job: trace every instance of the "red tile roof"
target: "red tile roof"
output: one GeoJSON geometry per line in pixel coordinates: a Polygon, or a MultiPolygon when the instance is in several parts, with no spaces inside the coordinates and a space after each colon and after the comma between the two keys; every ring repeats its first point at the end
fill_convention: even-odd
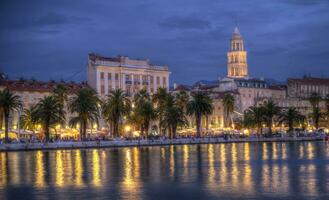
{"type": "Polygon", "coordinates": [[[288,79],[288,83],[292,83],[293,82],[301,84],[319,85],[329,85],[329,79],[327,78],[321,78],[309,77],[305,77],[303,78],[290,78],[288,79]]]}
{"type": "Polygon", "coordinates": [[[0,87],[5,87],[11,90],[16,91],[21,91],[40,92],[52,92],[57,85],[61,84],[65,84],[65,85],[68,89],[69,93],[73,93],[79,89],[82,88],[87,87],[89,86],[85,83],[72,83],[74,82],[68,83],[64,83],[49,81],[51,82],[44,82],[32,80],[0,80],[0,87]]]}

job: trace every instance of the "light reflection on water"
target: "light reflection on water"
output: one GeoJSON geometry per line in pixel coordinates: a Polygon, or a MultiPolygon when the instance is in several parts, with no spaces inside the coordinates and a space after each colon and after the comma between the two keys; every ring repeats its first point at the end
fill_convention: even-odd
{"type": "Polygon", "coordinates": [[[239,199],[243,198],[258,199],[269,199],[273,198],[290,199],[327,199],[329,191],[329,144],[324,142],[303,142],[299,143],[243,143],[175,146],[139,148],[70,150],[22,152],[0,152],[0,196],[9,199],[16,199],[20,198],[33,199],[72,198],[77,196],[82,199],[89,197],[101,199],[153,199],[212,198],[239,199]],[[54,193],[54,188],[58,194],[54,193]]]}

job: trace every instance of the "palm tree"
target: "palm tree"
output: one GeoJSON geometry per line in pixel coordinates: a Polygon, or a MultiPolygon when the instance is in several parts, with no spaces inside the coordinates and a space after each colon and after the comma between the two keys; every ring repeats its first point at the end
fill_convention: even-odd
{"type": "Polygon", "coordinates": [[[231,123],[231,113],[233,113],[234,109],[234,103],[235,101],[234,96],[228,93],[224,95],[223,101],[224,113],[224,117],[225,127],[229,126],[231,123]]]}
{"type": "Polygon", "coordinates": [[[305,120],[305,116],[304,116],[295,108],[289,108],[288,110],[282,113],[281,114],[280,119],[280,123],[286,123],[288,126],[288,132],[294,131],[293,130],[295,124],[299,124],[304,122],[305,120]]]}
{"type": "Polygon", "coordinates": [[[274,118],[280,115],[280,108],[272,101],[267,101],[263,106],[264,111],[264,115],[265,123],[266,123],[268,128],[269,128],[269,134],[272,135],[272,127],[274,118]]]}
{"type": "Polygon", "coordinates": [[[310,116],[312,119],[316,129],[320,128],[319,127],[320,118],[323,116],[319,107],[320,102],[321,100],[321,96],[317,93],[312,93],[309,99],[310,103],[312,106],[312,114],[311,112],[310,116]]]}
{"type": "Polygon", "coordinates": [[[22,115],[21,116],[21,128],[23,128],[25,130],[30,130],[34,132],[38,121],[37,116],[37,106],[35,105],[33,105],[28,108],[24,109],[24,111],[22,115]]]}
{"type": "Polygon", "coordinates": [[[116,89],[118,90],[111,91],[106,100],[103,104],[102,107],[102,114],[104,118],[107,122],[111,124],[110,126],[114,137],[118,137],[119,135],[119,123],[121,119],[125,116],[129,114],[131,108],[131,104],[129,99],[124,93],[121,89],[116,89]]]}
{"type": "MultiPolygon", "coordinates": [[[[162,87],[158,88],[156,93],[152,95],[152,101],[154,105],[157,117],[158,117],[159,121],[160,122],[161,122],[164,114],[165,109],[165,105],[168,97],[169,95],[166,88],[160,88],[162,87]]],[[[159,132],[161,136],[162,134],[162,125],[163,124],[159,123],[159,132]]]]}
{"type": "Polygon", "coordinates": [[[189,100],[189,94],[188,96],[187,92],[183,91],[180,91],[180,92],[176,94],[175,99],[177,105],[183,109],[183,112],[186,112],[186,108],[189,100]]]}
{"type": "Polygon", "coordinates": [[[257,132],[259,135],[262,131],[262,124],[264,120],[264,107],[260,106],[261,107],[252,106],[254,107],[250,107],[246,112],[245,110],[244,117],[244,126],[250,128],[256,127],[257,128],[257,132]]]}
{"type": "Polygon", "coordinates": [[[9,141],[8,135],[9,125],[9,118],[10,112],[16,111],[20,109],[21,109],[22,105],[22,101],[21,103],[20,97],[11,92],[8,88],[4,89],[5,90],[0,91],[0,109],[2,112],[4,117],[5,123],[5,143],[8,143],[9,141]]]}
{"type": "Polygon", "coordinates": [[[64,108],[65,103],[68,99],[68,90],[66,86],[67,85],[60,83],[62,84],[59,84],[55,87],[53,91],[54,95],[59,102],[62,107],[64,108]]]}
{"type": "Polygon", "coordinates": [[[309,100],[311,105],[312,105],[312,108],[319,107],[319,104],[321,100],[321,95],[320,97],[318,93],[312,93],[310,96],[309,100]]]}
{"type": "Polygon", "coordinates": [[[201,92],[197,92],[192,94],[192,99],[188,102],[187,107],[187,114],[195,117],[196,123],[196,128],[197,136],[200,137],[201,137],[201,120],[203,116],[206,116],[212,113],[213,108],[212,103],[212,101],[208,94],[201,92]]]}
{"type": "Polygon", "coordinates": [[[94,90],[90,88],[82,88],[77,91],[75,96],[70,99],[68,107],[68,108],[70,112],[71,113],[76,115],[70,119],[70,124],[72,127],[78,125],[79,123],[80,130],[80,134],[81,140],[86,140],[86,132],[88,123],[92,123],[96,122],[97,124],[99,117],[99,107],[100,101],[95,90],[94,90]]]}
{"type": "Polygon", "coordinates": [[[315,127],[317,130],[319,127],[319,123],[322,116],[323,118],[323,112],[322,114],[319,107],[314,107],[312,113],[310,114],[310,118],[311,117],[315,127]]]}
{"type": "Polygon", "coordinates": [[[36,106],[35,110],[36,120],[41,123],[45,136],[46,141],[48,142],[50,138],[50,128],[65,121],[65,111],[63,110],[61,105],[54,96],[46,96],[37,103],[36,106]]]}
{"type": "Polygon", "coordinates": [[[181,127],[186,125],[187,124],[187,120],[185,116],[184,111],[182,106],[178,104],[177,99],[175,99],[172,95],[168,96],[167,100],[162,119],[161,118],[160,124],[165,128],[169,130],[169,134],[170,138],[175,138],[176,136],[177,127],[181,127]]]}
{"type": "Polygon", "coordinates": [[[148,131],[149,130],[149,126],[152,120],[156,119],[156,111],[154,108],[149,95],[146,90],[143,89],[138,92],[134,97],[134,102],[135,106],[133,112],[132,117],[139,127],[140,127],[141,135],[144,136],[144,133],[148,131]]]}
{"type": "Polygon", "coordinates": [[[325,99],[326,109],[326,113],[325,113],[328,124],[329,124],[329,94],[328,94],[325,99]]]}

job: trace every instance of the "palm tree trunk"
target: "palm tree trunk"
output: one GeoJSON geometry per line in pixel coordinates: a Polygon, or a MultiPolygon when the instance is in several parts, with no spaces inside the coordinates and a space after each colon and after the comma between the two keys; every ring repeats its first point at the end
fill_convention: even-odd
{"type": "Polygon", "coordinates": [[[9,131],[9,112],[5,111],[4,113],[5,123],[5,143],[8,143],[9,141],[8,133],[9,131]]]}
{"type": "Polygon", "coordinates": [[[49,124],[48,121],[45,125],[45,129],[44,132],[45,130],[46,142],[49,142],[50,137],[49,134],[50,136],[49,131],[49,124]]]}
{"type": "Polygon", "coordinates": [[[83,141],[83,125],[81,120],[80,123],[80,140],[83,141]]]}
{"type": "Polygon", "coordinates": [[[272,136],[272,120],[268,123],[269,131],[269,135],[272,136]]]}
{"type": "Polygon", "coordinates": [[[176,134],[177,126],[175,125],[173,125],[172,130],[173,138],[176,138],[176,134]]]}
{"type": "Polygon", "coordinates": [[[86,125],[87,123],[84,119],[83,122],[83,141],[87,140],[86,139],[86,132],[87,126],[86,125]]]}
{"type": "Polygon", "coordinates": [[[144,136],[144,130],[143,125],[142,123],[140,127],[141,135],[142,136],[144,136]]]}
{"type": "Polygon", "coordinates": [[[201,137],[201,116],[196,116],[196,125],[197,131],[196,129],[197,133],[197,137],[201,137]]]}
{"type": "Polygon", "coordinates": [[[208,115],[205,116],[206,126],[206,130],[210,129],[209,128],[209,120],[208,115]]]}

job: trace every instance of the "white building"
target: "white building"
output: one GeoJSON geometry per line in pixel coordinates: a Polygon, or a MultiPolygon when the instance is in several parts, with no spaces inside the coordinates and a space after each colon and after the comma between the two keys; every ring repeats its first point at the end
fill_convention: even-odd
{"type": "Polygon", "coordinates": [[[170,73],[167,66],[159,66],[150,64],[150,60],[136,60],[121,56],[115,57],[105,57],[101,56],[91,53],[88,57],[88,64],[87,79],[88,85],[95,89],[102,98],[112,90],[121,89],[126,92],[126,94],[131,96],[140,90],[144,88],[150,93],[156,92],[157,88],[161,87],[169,89],[169,77],[170,73]]]}

